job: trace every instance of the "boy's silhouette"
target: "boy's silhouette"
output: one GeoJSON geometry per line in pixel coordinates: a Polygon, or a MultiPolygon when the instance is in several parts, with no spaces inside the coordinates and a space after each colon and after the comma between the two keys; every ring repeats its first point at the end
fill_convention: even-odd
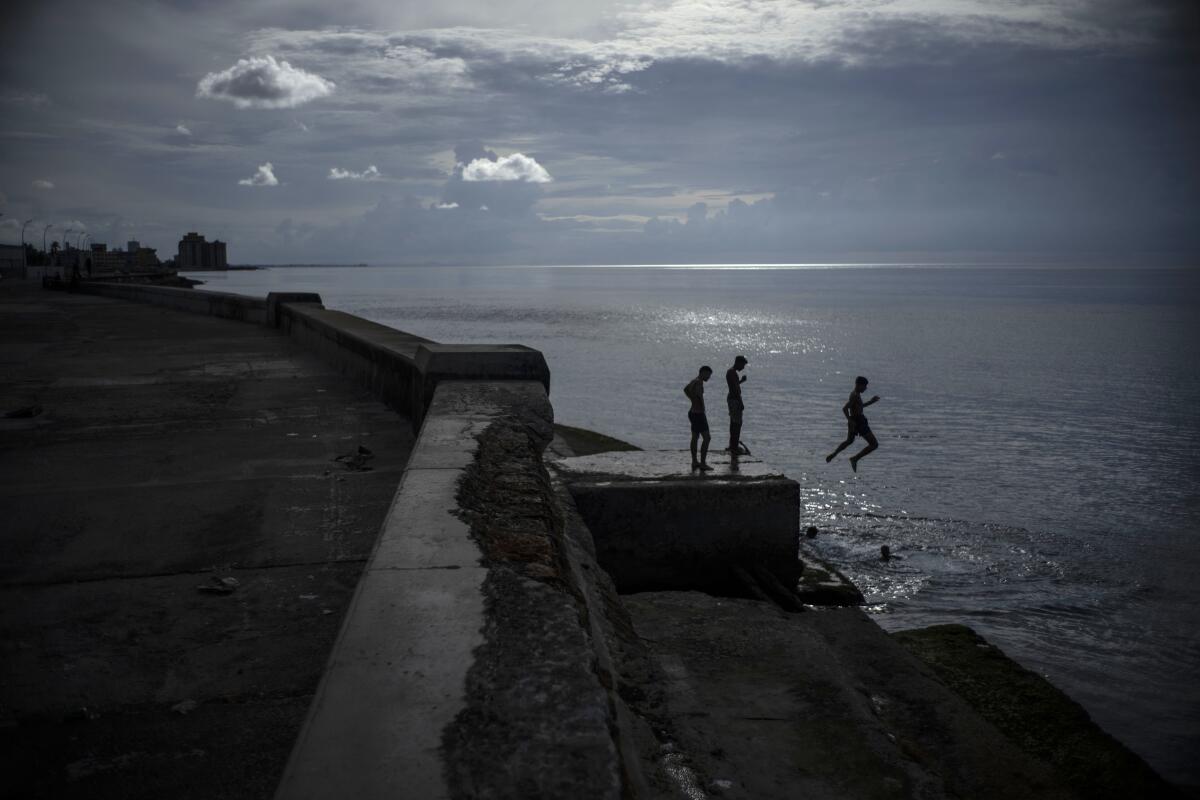
{"type": "Polygon", "coordinates": [[[878,443],[869,426],[867,419],[863,413],[864,408],[878,401],[880,397],[876,395],[866,402],[862,400],[861,394],[867,387],[868,381],[864,376],[857,376],[855,382],[855,387],[842,411],[848,422],[848,437],[831,453],[825,459],[828,464],[835,456],[851,444],[857,436],[861,436],[868,444],[864,449],[849,459],[853,471],[857,471],[858,461],[877,448],[878,443]]]}
{"type": "Polygon", "coordinates": [[[736,461],[740,453],[740,432],[742,427],[744,406],[741,391],[741,384],[746,381],[746,376],[739,376],[739,374],[749,362],[744,355],[737,355],[733,366],[727,371],[726,376],[728,390],[727,401],[730,419],[729,438],[729,450],[732,461],[736,461]]]}
{"type": "Polygon", "coordinates": [[[712,469],[706,462],[710,439],[710,434],[703,397],[704,383],[711,377],[713,369],[706,365],[700,367],[698,375],[684,387],[684,392],[691,402],[688,418],[691,426],[690,448],[692,460],[691,470],[707,471],[712,469]],[[699,459],[697,459],[697,443],[701,436],[703,440],[700,450],[699,459]]]}

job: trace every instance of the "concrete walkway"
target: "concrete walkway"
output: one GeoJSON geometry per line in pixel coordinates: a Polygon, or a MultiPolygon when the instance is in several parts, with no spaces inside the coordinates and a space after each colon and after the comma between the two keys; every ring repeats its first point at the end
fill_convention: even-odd
{"type": "Polygon", "coordinates": [[[23,797],[268,797],[273,791],[413,445],[409,424],[273,329],[97,297],[52,292],[6,281],[0,287],[0,414],[25,409],[30,416],[0,419],[0,542],[5,556],[0,562],[0,763],[7,786],[23,797]]]}

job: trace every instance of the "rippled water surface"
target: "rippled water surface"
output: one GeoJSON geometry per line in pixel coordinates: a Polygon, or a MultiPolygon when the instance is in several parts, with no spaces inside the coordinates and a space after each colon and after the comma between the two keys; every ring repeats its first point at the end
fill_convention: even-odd
{"type": "Polygon", "coordinates": [[[605,432],[649,448],[686,448],[688,433],[683,386],[704,362],[718,370],[708,389],[715,443],[725,430],[722,374],[738,352],[748,356],[744,442],[802,483],[805,522],[823,530],[815,545],[865,589],[878,622],[892,629],[955,621],[971,625],[1083,703],[1097,720],[1173,780],[1200,783],[1200,622],[1195,582],[1200,569],[1200,271],[906,268],[815,269],[535,267],[337,268],[289,268],[201,275],[211,289],[259,295],[276,290],[320,292],[327,305],[444,342],[524,343],[544,351],[552,371],[552,398],[559,421],[605,432]],[[867,412],[881,445],[853,475],[844,457],[827,466],[822,458],[845,434],[840,410],[859,373],[883,399],[867,412]],[[883,543],[902,559],[882,564],[877,557],[883,543]]]}

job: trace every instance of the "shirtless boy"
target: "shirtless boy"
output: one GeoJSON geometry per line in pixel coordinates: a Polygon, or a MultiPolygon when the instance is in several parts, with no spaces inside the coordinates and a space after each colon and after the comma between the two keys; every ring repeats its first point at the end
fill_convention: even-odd
{"type": "Polygon", "coordinates": [[[867,446],[849,459],[853,471],[857,472],[858,461],[877,448],[878,443],[869,426],[867,419],[863,413],[864,408],[877,402],[880,398],[877,394],[864,403],[860,394],[867,389],[868,381],[865,377],[858,376],[855,381],[855,387],[842,411],[848,422],[848,436],[825,460],[828,464],[835,456],[850,445],[858,435],[867,442],[867,446]]]}
{"type": "Polygon", "coordinates": [[[705,411],[704,394],[704,383],[711,377],[713,369],[706,365],[700,367],[698,375],[684,387],[684,392],[691,402],[688,418],[691,426],[690,448],[692,461],[692,470],[708,471],[712,469],[706,462],[710,439],[710,433],[705,411]],[[697,445],[700,436],[703,440],[697,460],[697,445]]]}
{"type": "Polygon", "coordinates": [[[733,366],[727,371],[726,376],[728,390],[727,401],[730,419],[729,450],[732,462],[739,458],[740,432],[742,427],[744,406],[741,391],[741,384],[746,381],[746,376],[739,374],[749,362],[744,355],[737,355],[733,366]]]}

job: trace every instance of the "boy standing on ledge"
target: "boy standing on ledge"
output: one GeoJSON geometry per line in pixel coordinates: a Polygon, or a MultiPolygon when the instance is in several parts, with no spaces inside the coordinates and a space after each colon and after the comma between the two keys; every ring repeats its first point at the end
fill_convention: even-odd
{"type": "Polygon", "coordinates": [[[877,448],[878,443],[869,426],[867,419],[863,413],[864,408],[878,401],[880,397],[876,395],[866,402],[862,400],[861,393],[867,389],[868,381],[863,375],[855,378],[855,387],[842,411],[848,422],[848,436],[825,460],[828,464],[835,456],[852,443],[857,436],[861,436],[868,444],[864,449],[849,459],[853,471],[857,472],[858,461],[877,448]]]}
{"type": "Polygon", "coordinates": [[[710,433],[706,415],[703,395],[705,382],[711,377],[713,371],[710,366],[700,366],[698,375],[684,387],[684,392],[691,402],[688,418],[691,425],[690,447],[692,462],[691,469],[705,471],[713,469],[706,462],[710,439],[710,433]],[[703,436],[699,459],[697,459],[697,441],[703,436]]]}
{"type": "Polygon", "coordinates": [[[741,391],[741,384],[746,381],[746,376],[738,376],[749,362],[744,355],[737,355],[733,366],[727,371],[726,376],[728,391],[727,400],[730,420],[729,449],[731,462],[737,461],[740,453],[740,432],[742,427],[744,406],[741,391]]]}

